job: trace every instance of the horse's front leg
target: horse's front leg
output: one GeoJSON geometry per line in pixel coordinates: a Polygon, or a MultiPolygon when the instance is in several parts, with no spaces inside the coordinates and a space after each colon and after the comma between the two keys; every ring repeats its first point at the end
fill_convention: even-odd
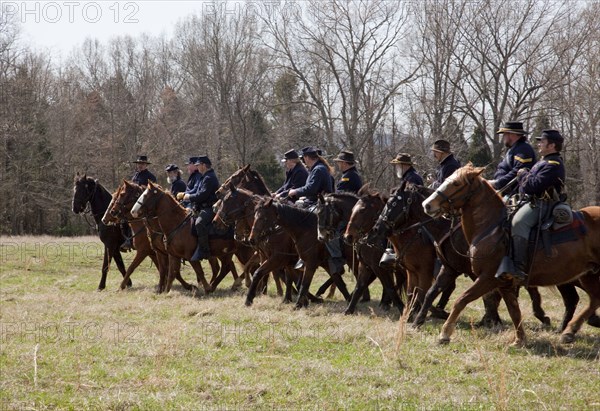
{"type": "Polygon", "coordinates": [[[524,328],[522,322],[522,317],[520,308],[518,302],[518,298],[517,289],[513,287],[508,288],[503,288],[499,289],[500,292],[504,300],[511,318],[515,327],[515,338],[512,345],[517,346],[523,346],[525,342],[526,338],[524,328]]]}
{"type": "Polygon", "coordinates": [[[455,329],[457,320],[460,314],[469,303],[479,298],[488,292],[498,287],[499,283],[498,281],[494,279],[494,274],[478,277],[474,283],[455,301],[450,314],[443,326],[439,338],[439,343],[448,343],[455,329]]]}

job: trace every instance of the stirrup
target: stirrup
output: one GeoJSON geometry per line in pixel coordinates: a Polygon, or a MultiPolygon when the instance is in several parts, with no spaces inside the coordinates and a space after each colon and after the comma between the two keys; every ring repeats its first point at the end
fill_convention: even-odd
{"type": "Polygon", "coordinates": [[[301,259],[299,259],[295,265],[293,269],[300,270],[304,268],[304,261],[301,259]]]}
{"type": "Polygon", "coordinates": [[[381,258],[379,263],[379,267],[386,268],[392,267],[395,265],[396,261],[396,255],[393,251],[393,249],[386,249],[381,258]]]}

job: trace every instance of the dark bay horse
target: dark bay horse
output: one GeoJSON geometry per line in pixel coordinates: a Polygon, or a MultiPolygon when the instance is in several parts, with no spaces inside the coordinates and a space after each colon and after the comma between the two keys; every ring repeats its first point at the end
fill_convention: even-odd
{"type": "Polygon", "coordinates": [[[304,261],[304,271],[296,305],[296,309],[308,306],[309,298],[308,299],[309,290],[315,271],[319,266],[327,267],[327,271],[344,297],[348,301],[350,297],[345,284],[340,274],[332,273],[328,268],[329,254],[324,244],[317,240],[318,223],[316,214],[307,210],[273,201],[271,197],[257,204],[255,211],[254,223],[251,231],[250,238],[251,243],[256,244],[263,238],[265,234],[279,226],[288,233],[293,240],[299,257],[304,261]]]}
{"type": "MultiPolygon", "coordinates": [[[[104,245],[104,253],[101,279],[98,287],[98,291],[104,290],[106,286],[106,280],[110,265],[113,258],[121,274],[125,277],[126,271],[120,251],[120,246],[124,240],[120,227],[110,226],[105,225],[101,220],[106,210],[112,199],[112,195],[96,180],[84,174],[80,177],[79,172],[75,178],[74,184],[72,204],[72,209],[75,214],[86,213],[90,213],[96,224],[99,237],[104,245]],[[87,210],[88,204],[91,209],[87,210]]],[[[126,286],[131,287],[131,280],[129,280],[126,286]]]]}
{"type": "MultiPolygon", "coordinates": [[[[144,190],[141,186],[124,180],[117,190],[113,195],[113,199],[103,218],[104,224],[117,224],[123,219],[127,220],[131,226],[134,234],[134,243],[136,251],[136,255],[121,285],[122,290],[124,283],[133,272],[132,267],[137,260],[136,267],[147,256],[156,256],[156,263],[159,270],[160,279],[157,289],[158,293],[168,292],[167,285],[170,270],[175,270],[174,276],[187,291],[197,291],[197,286],[188,283],[182,278],[180,273],[181,259],[169,256],[164,247],[163,236],[156,217],[148,218],[135,218],[130,214],[131,209],[144,190]]],[[[215,258],[209,260],[213,269],[213,273],[217,272],[219,268],[215,258]]]]}
{"type": "MultiPolygon", "coordinates": [[[[387,208],[386,220],[389,226],[396,230],[401,230],[416,222],[430,221],[421,227],[430,240],[429,247],[434,247],[442,263],[442,267],[433,284],[427,293],[421,309],[414,321],[415,325],[420,325],[424,323],[427,312],[435,299],[442,291],[447,295],[442,303],[445,307],[451,293],[454,289],[456,280],[460,275],[464,274],[475,280],[471,265],[471,260],[467,254],[469,246],[459,225],[451,231],[451,222],[445,219],[432,220],[423,210],[421,203],[434,191],[424,187],[408,185],[400,188],[395,194],[396,198],[395,205],[387,208]]],[[[479,325],[492,325],[501,324],[498,308],[501,297],[500,292],[495,291],[483,295],[485,314],[479,325]]],[[[546,315],[541,305],[541,296],[537,288],[528,286],[527,290],[531,298],[534,315],[545,325],[550,325],[550,319],[546,315]]],[[[567,284],[559,287],[567,308],[563,322],[562,330],[570,320],[576,308],[578,297],[574,300],[568,297],[574,289],[573,285],[567,284]]]]}
{"type": "MultiPolygon", "coordinates": [[[[189,260],[192,256],[196,246],[197,239],[192,233],[192,213],[179,204],[175,198],[168,192],[163,191],[159,186],[150,182],[148,187],[136,202],[130,213],[136,218],[141,216],[150,217],[156,217],[161,231],[164,235],[164,240],[166,252],[175,257],[189,260]]],[[[232,272],[235,282],[238,278],[232,256],[236,249],[236,245],[234,239],[210,239],[210,245],[211,255],[217,257],[221,263],[219,274],[211,284],[207,282],[199,264],[192,265],[205,292],[210,293],[228,273],[232,272]]],[[[174,272],[170,271],[167,286],[168,290],[174,279],[174,272]]]]}
{"type": "MultiPolygon", "coordinates": [[[[503,200],[482,176],[484,168],[477,168],[469,164],[456,171],[431,195],[422,204],[426,214],[435,217],[445,214],[456,216],[460,212],[462,220],[462,228],[469,245],[473,271],[477,278],[473,285],[457,299],[448,318],[443,327],[440,336],[440,343],[448,343],[455,328],[458,316],[469,303],[494,289],[499,288],[516,330],[514,345],[520,345],[525,343],[525,333],[522,322],[521,313],[515,288],[494,277],[503,257],[507,255],[508,239],[501,227],[507,213],[503,200]]],[[[581,209],[587,234],[578,236],[578,240],[552,246],[553,252],[551,257],[546,257],[543,250],[536,250],[532,256],[535,262],[530,270],[528,286],[547,286],[558,285],[578,280],[590,298],[589,305],[567,325],[560,340],[565,343],[573,342],[575,334],[580,328],[584,321],[590,317],[600,305],[600,207],[592,206],[581,209]]]]}
{"type": "MultiPolygon", "coordinates": [[[[375,278],[379,278],[383,287],[381,306],[385,306],[387,301],[391,300],[401,313],[404,307],[394,283],[394,269],[380,268],[379,264],[383,251],[379,248],[371,247],[363,243],[352,244],[350,241],[346,247],[353,248],[356,252],[357,261],[351,261],[351,265],[356,265],[353,269],[357,281],[348,306],[345,311],[345,315],[354,313],[358,302],[375,278]]],[[[316,209],[318,220],[319,241],[328,241],[335,237],[339,226],[350,221],[354,208],[359,201],[360,197],[351,193],[337,193],[320,196],[316,209]]],[[[380,196],[374,195],[383,202],[380,196]]],[[[365,192],[361,189],[359,195],[365,192]]],[[[372,222],[374,224],[378,214],[372,222]]]]}

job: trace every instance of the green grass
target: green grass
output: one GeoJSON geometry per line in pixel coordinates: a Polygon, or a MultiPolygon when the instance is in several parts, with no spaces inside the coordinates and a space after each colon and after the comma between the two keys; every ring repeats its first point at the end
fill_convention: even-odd
{"type": "MultiPolygon", "coordinates": [[[[600,409],[600,331],[584,325],[574,344],[562,346],[555,330],[543,328],[532,315],[528,297],[520,299],[529,340],[525,348],[508,348],[514,333],[504,306],[500,308],[506,327],[493,330],[475,329],[470,325],[482,316],[482,302],[472,303],[463,314],[451,345],[436,345],[441,321],[429,320],[419,332],[407,326],[405,334],[399,334],[399,313],[384,313],[376,306],[381,290],[378,283],[372,288],[373,302],[360,305],[358,316],[343,316],[345,305],[338,292],[335,299],[299,312],[282,303],[272,287],[249,308],[244,306],[244,290],[230,292],[231,276],[210,296],[193,297],[177,285],[170,295],[154,295],[157,273],[147,260],[133,275],[134,288],[118,293],[120,275],[112,265],[105,292],[96,292],[101,266],[100,243],[94,238],[0,238],[0,410],[89,409],[223,410],[228,409],[359,410],[418,409],[600,409]]],[[[544,307],[556,326],[562,314],[562,303],[556,291],[543,289],[544,307]]],[[[189,282],[195,277],[188,265],[181,272],[189,282]]],[[[315,290],[326,277],[319,272],[314,283],[315,290]]],[[[461,277],[458,289],[464,289],[469,281],[461,277]]]]}

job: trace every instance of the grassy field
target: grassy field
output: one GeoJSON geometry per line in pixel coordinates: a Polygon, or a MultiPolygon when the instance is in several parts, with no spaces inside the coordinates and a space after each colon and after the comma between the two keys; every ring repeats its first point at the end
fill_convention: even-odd
{"type": "MultiPolygon", "coordinates": [[[[134,288],[118,293],[120,273],[112,266],[105,292],[95,292],[100,277],[101,245],[95,238],[0,237],[0,410],[89,409],[223,410],[270,409],[310,410],[463,409],[600,409],[600,331],[585,325],[574,344],[562,347],[555,329],[544,329],[533,316],[527,296],[521,299],[529,341],[525,348],[507,347],[514,334],[503,305],[500,312],[507,325],[502,329],[480,330],[471,325],[482,316],[482,303],[476,302],[466,309],[451,345],[440,346],[436,343],[441,321],[430,319],[420,331],[401,326],[398,312],[383,313],[374,302],[360,305],[359,315],[344,317],[342,296],[299,312],[281,303],[272,286],[250,309],[243,305],[244,290],[230,292],[231,277],[211,296],[192,297],[178,286],[168,295],[154,295],[157,272],[148,260],[133,275],[134,288]]],[[[543,289],[544,306],[556,326],[562,313],[562,303],[556,291],[543,289]]],[[[181,272],[187,280],[195,278],[188,265],[181,272]]],[[[381,291],[378,283],[371,291],[377,301],[381,291]]],[[[320,272],[313,285],[319,286],[326,277],[320,272]]],[[[467,286],[467,280],[459,279],[459,290],[467,286]]]]}

